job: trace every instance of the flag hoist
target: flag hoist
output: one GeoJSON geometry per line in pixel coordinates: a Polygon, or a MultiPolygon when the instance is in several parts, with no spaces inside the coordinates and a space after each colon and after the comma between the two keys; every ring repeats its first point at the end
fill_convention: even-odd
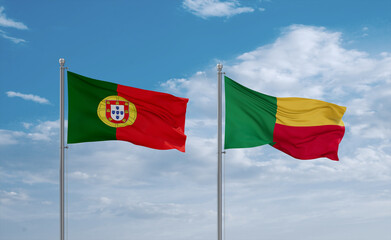
{"type": "Polygon", "coordinates": [[[223,64],[217,64],[217,68],[218,74],[217,72],[218,82],[218,114],[217,118],[218,124],[218,160],[217,183],[217,215],[218,225],[217,223],[218,231],[218,240],[222,240],[222,153],[223,155],[222,146],[222,73],[223,64]]]}
{"type": "Polygon", "coordinates": [[[64,57],[59,59],[60,67],[60,174],[59,172],[60,180],[59,178],[60,186],[60,240],[64,240],[65,230],[64,232],[65,221],[64,212],[65,214],[64,208],[65,210],[64,203],[64,151],[65,147],[64,142],[64,72],[66,68],[65,66],[64,68],[65,61],[64,57]]]}

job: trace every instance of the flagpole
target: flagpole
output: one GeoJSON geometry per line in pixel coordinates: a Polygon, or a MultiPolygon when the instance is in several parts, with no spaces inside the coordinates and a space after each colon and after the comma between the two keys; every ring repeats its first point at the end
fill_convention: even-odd
{"type": "Polygon", "coordinates": [[[218,198],[217,196],[218,202],[217,206],[218,218],[218,240],[222,240],[222,71],[223,65],[219,63],[218,65],[217,63],[217,68],[218,74],[217,72],[218,80],[218,114],[217,118],[218,122],[218,165],[217,184],[218,182],[217,190],[218,198]]]}
{"type": "Polygon", "coordinates": [[[60,184],[60,240],[64,240],[64,227],[65,223],[64,219],[64,163],[64,147],[65,149],[64,142],[64,74],[65,66],[64,68],[65,61],[64,57],[59,59],[60,67],[60,175],[60,180],[59,178],[60,184]]]}

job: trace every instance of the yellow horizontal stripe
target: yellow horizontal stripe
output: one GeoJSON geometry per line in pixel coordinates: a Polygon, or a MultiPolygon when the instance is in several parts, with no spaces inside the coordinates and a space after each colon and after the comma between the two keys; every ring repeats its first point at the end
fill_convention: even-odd
{"type": "Polygon", "coordinates": [[[302,98],[277,98],[277,104],[276,123],[277,123],[289,126],[310,126],[333,125],[337,125],[344,126],[342,119],[342,117],[346,111],[346,107],[340,106],[330,103],[318,100],[302,98]]]}

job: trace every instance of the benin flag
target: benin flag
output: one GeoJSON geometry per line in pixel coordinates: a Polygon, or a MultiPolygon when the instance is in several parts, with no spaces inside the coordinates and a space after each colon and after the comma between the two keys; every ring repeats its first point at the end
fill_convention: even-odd
{"type": "Polygon", "coordinates": [[[299,98],[277,98],[260,93],[247,88],[226,77],[225,78],[225,92],[226,110],[225,133],[225,149],[236,148],[246,148],[269,144],[295,158],[304,160],[324,157],[338,161],[338,147],[344,135],[345,129],[344,124],[341,119],[344,114],[346,107],[339,106],[334,104],[318,100],[299,98]]]}
{"type": "Polygon", "coordinates": [[[169,94],[140,89],[104,81],[96,80],[73,73],[68,71],[68,133],[68,143],[74,143],[111,140],[121,140],[130,142],[134,144],[156,149],[177,149],[185,153],[185,146],[186,136],[184,132],[186,110],[188,99],[176,97],[169,94]]]}

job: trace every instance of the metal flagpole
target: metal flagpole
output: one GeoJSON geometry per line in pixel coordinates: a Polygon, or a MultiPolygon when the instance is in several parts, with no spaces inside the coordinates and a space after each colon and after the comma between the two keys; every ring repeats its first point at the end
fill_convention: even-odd
{"type": "Polygon", "coordinates": [[[64,142],[64,74],[65,66],[64,68],[65,60],[66,59],[61,58],[59,59],[60,67],[60,175],[60,210],[60,240],[64,240],[64,206],[64,147],[65,149],[64,142]]]}
{"type": "Polygon", "coordinates": [[[217,177],[218,187],[217,195],[218,193],[218,205],[217,203],[218,209],[218,240],[222,240],[222,71],[223,65],[221,64],[217,64],[217,68],[218,74],[217,72],[218,80],[218,120],[218,171],[217,177]]]}

